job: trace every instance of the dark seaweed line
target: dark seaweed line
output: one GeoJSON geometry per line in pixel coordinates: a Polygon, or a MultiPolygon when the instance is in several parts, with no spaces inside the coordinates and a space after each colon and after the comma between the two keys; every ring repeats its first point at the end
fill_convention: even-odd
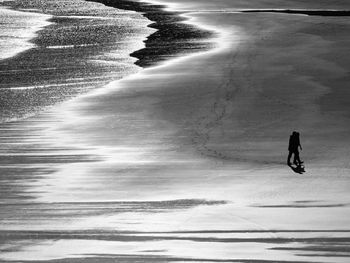
{"type": "Polygon", "coordinates": [[[201,51],[209,50],[213,47],[213,43],[208,40],[216,35],[214,32],[207,30],[200,29],[192,25],[181,23],[188,20],[182,16],[180,12],[165,11],[166,6],[128,0],[120,0],[116,1],[112,0],[86,0],[88,1],[101,3],[107,6],[125,10],[133,11],[141,13],[148,19],[154,23],[150,24],[149,27],[157,30],[144,41],[146,47],[130,54],[129,55],[138,59],[135,64],[141,67],[146,67],[153,66],[172,57],[179,56],[185,54],[193,53],[201,51]]]}
{"type": "Polygon", "coordinates": [[[296,14],[302,14],[312,16],[335,16],[333,17],[340,16],[350,16],[350,10],[307,10],[287,9],[283,10],[275,9],[257,9],[255,10],[244,10],[241,12],[246,13],[277,13],[296,14]]]}

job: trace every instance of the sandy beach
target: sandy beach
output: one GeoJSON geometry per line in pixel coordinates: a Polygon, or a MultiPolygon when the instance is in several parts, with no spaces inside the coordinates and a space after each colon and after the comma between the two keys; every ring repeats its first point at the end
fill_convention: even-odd
{"type": "MultiPolygon", "coordinates": [[[[130,51],[136,64],[143,67],[104,86],[56,104],[32,117],[1,124],[1,168],[0,262],[325,262],[348,262],[350,255],[350,231],[349,124],[348,85],[349,75],[349,16],[337,16],[337,11],[350,10],[350,5],[344,1],[242,1],[169,0],[153,2],[144,16],[150,19],[157,16],[142,49],[130,51]],[[296,173],[286,165],[289,134],[294,130],[300,131],[303,148],[301,155],[305,163],[305,174],[296,173]],[[181,23],[180,32],[185,32],[176,48],[169,48],[175,39],[167,39],[166,27],[180,30],[176,23],[181,23]],[[176,20],[175,25],[161,27],[160,15],[176,20]],[[331,15],[305,14],[305,10],[325,10],[331,15]],[[296,10],[295,13],[260,12],[281,9],[296,10]],[[180,49],[188,42],[193,42],[191,50],[180,49]]],[[[137,1],[129,9],[141,8],[137,1]]],[[[99,0],[111,7],[111,1],[99,0]]]]}

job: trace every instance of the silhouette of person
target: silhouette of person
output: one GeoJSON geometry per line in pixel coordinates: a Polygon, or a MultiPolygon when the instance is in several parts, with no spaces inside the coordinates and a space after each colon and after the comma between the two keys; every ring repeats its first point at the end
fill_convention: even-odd
{"type": "Polygon", "coordinates": [[[302,149],[302,147],[300,143],[300,135],[298,132],[294,131],[290,137],[289,142],[288,152],[289,151],[287,163],[290,167],[291,163],[290,160],[292,155],[294,154],[294,158],[293,163],[296,165],[300,165],[303,163],[300,159],[299,152],[299,146],[301,151],[302,149]]]}

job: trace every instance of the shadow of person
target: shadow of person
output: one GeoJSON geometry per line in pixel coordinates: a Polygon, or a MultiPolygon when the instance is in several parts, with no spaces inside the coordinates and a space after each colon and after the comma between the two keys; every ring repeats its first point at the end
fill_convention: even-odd
{"type": "Polygon", "coordinates": [[[302,174],[306,172],[305,169],[306,168],[302,165],[300,165],[294,166],[290,165],[290,167],[295,173],[302,174]]]}

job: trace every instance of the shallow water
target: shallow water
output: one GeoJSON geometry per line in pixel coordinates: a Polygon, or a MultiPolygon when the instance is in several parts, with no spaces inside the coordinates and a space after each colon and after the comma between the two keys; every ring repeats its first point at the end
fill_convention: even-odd
{"type": "Polygon", "coordinates": [[[138,71],[140,69],[134,65],[135,59],[131,58],[128,54],[143,47],[142,41],[152,30],[147,28],[148,21],[139,14],[106,7],[97,3],[89,3],[85,1],[66,1],[63,5],[54,1],[48,1],[43,5],[35,1],[16,1],[10,6],[28,12],[21,12],[7,9],[3,10],[16,18],[12,19],[6,14],[1,19],[7,19],[6,30],[2,30],[2,34],[7,36],[4,42],[12,51],[3,48],[1,53],[9,59],[0,61],[0,103],[1,107],[0,122],[12,121],[32,116],[48,107],[69,99],[93,89],[101,87],[109,82],[138,71]],[[33,10],[45,13],[49,15],[32,14],[33,10]],[[20,50],[17,43],[21,42],[20,50]],[[12,36],[10,39],[9,31],[11,31],[12,36]],[[21,34],[21,38],[18,38],[17,34],[21,34]],[[24,51],[28,50],[19,54],[17,51],[24,51]],[[15,32],[10,28],[16,28],[15,32]],[[49,19],[49,23],[45,21],[49,19]]]}
{"type": "Polygon", "coordinates": [[[12,10],[5,8],[0,6],[0,60],[6,59],[14,56],[22,52],[35,47],[35,44],[30,42],[37,35],[37,31],[50,24],[49,20],[51,16],[43,14],[37,13],[31,13],[12,10]]]}

